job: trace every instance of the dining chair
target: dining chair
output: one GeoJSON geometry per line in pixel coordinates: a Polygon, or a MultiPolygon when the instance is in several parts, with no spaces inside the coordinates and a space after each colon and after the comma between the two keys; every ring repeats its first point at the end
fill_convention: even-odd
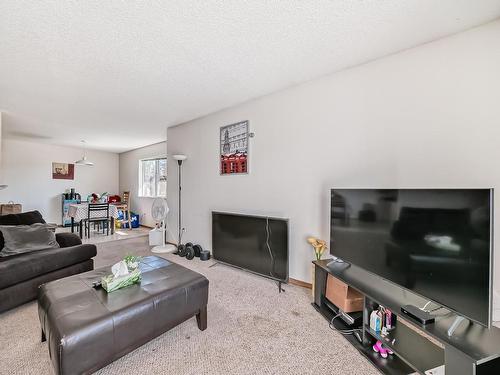
{"type": "Polygon", "coordinates": [[[111,219],[109,213],[109,203],[89,203],[87,209],[87,217],[80,221],[80,233],[82,233],[82,226],[84,226],[85,236],[90,239],[91,224],[94,224],[94,229],[96,223],[99,224],[99,229],[101,223],[102,225],[103,234],[106,229],[106,234],[109,235],[109,231],[111,223],[111,219]]]}

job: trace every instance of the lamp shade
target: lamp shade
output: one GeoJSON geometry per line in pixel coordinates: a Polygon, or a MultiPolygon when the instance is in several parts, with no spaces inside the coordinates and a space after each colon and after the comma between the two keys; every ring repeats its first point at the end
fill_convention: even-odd
{"type": "Polygon", "coordinates": [[[82,158],[82,159],[76,161],[75,164],[79,165],[92,166],[94,165],[94,163],[86,159],[88,158],[84,155],[82,158]]]}
{"type": "Polygon", "coordinates": [[[86,154],[86,143],[83,139],[81,142],[83,145],[83,157],[75,162],[76,165],[93,166],[94,164],[94,163],[88,160],[86,154]]]}
{"type": "Polygon", "coordinates": [[[183,154],[176,154],[171,156],[173,157],[173,158],[178,161],[183,161],[187,159],[187,156],[183,154]]]}

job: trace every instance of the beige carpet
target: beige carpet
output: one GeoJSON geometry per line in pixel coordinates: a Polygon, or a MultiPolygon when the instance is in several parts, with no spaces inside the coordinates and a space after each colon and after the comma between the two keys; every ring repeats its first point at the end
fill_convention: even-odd
{"type": "MultiPolygon", "coordinates": [[[[194,318],[189,320],[101,370],[97,374],[295,374],[379,374],[341,335],[329,330],[327,322],[310,306],[310,291],[299,287],[285,286],[286,292],[279,294],[276,285],[271,281],[227,266],[219,265],[209,268],[213,262],[189,261],[174,255],[167,255],[166,258],[203,274],[210,280],[208,314],[208,329],[203,332],[199,331],[194,318]]],[[[39,322],[35,303],[30,303],[0,315],[0,374],[53,374],[46,344],[40,342],[39,322]]],[[[97,266],[109,264],[127,254],[150,255],[146,237],[98,244],[97,266]]]]}

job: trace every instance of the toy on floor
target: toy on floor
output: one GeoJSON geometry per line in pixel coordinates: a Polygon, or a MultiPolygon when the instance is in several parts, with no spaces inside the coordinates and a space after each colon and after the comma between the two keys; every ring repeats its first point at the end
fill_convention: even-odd
{"type": "Polygon", "coordinates": [[[387,358],[389,353],[391,356],[393,353],[393,351],[388,348],[385,348],[380,340],[376,340],[378,341],[372,347],[375,352],[379,353],[382,358],[387,358]]]}

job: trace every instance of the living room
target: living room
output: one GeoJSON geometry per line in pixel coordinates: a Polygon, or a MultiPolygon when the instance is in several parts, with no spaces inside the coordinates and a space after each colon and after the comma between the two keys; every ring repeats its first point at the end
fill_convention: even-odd
{"type": "MultiPolygon", "coordinates": [[[[1,185],[0,202],[22,203],[22,212],[39,211],[47,223],[62,224],[61,194],[73,187],[85,201],[90,193],[130,194],[131,206],[143,227],[107,237],[100,226],[80,245],[68,228],[55,228],[59,251],[76,246],[89,246],[82,262],[92,267],[38,282],[30,300],[0,313],[0,355],[5,373],[116,373],[133,370],[142,373],[224,373],[459,374],[493,374],[499,371],[500,269],[493,238],[497,225],[493,194],[500,182],[497,170],[500,111],[500,1],[429,1],[248,3],[102,4],[0,5],[7,21],[0,26],[1,185]],[[337,214],[349,205],[333,201],[339,195],[365,198],[367,190],[381,198],[365,200],[347,220],[362,220],[368,234],[381,229],[368,226],[382,216],[403,220],[403,210],[394,213],[406,194],[415,194],[412,207],[430,207],[423,194],[439,193],[432,210],[463,209],[462,201],[483,202],[470,208],[489,225],[485,236],[488,257],[465,259],[481,278],[477,292],[486,306],[479,316],[465,290],[459,303],[446,298],[440,278],[401,262],[396,271],[418,278],[414,288],[374,269],[376,249],[342,249],[342,234],[337,214]],[[193,296],[206,288],[208,303],[180,317],[167,308],[174,303],[172,295],[159,296],[172,320],[159,327],[148,327],[153,318],[121,300],[120,309],[133,311],[134,319],[97,338],[89,333],[96,325],[66,331],[76,335],[74,348],[54,339],[74,322],[63,319],[71,308],[58,299],[57,284],[69,293],[76,287],[64,280],[92,280],[85,295],[71,300],[72,304],[95,306],[88,295],[110,304],[120,298],[146,298],[143,292],[169,287],[150,275],[167,272],[170,266],[178,282],[189,275],[193,296]],[[331,276],[362,296],[361,326],[336,327],[342,311],[327,295],[331,276]],[[142,257],[142,282],[109,293],[91,283],[112,272],[110,267],[129,255],[142,257]],[[166,194],[141,195],[141,160],[167,159],[166,194]],[[371,311],[398,315],[396,328],[372,332],[371,311]],[[52,179],[51,167],[54,162],[74,165],[74,180],[52,179]],[[152,251],[148,234],[155,226],[174,253],[152,251]],[[163,219],[154,216],[153,202],[165,202],[170,209],[163,219]],[[417,287],[424,276],[436,283],[428,294],[417,287]],[[251,246],[261,249],[259,261],[251,262],[251,246]],[[402,311],[407,303],[419,307],[409,315],[402,311]],[[229,234],[214,224],[227,219],[229,234]],[[74,163],[81,158],[93,161],[93,167],[74,163]],[[253,236],[252,228],[261,228],[263,235],[253,236]],[[236,244],[223,254],[223,244],[236,244]],[[243,143],[232,148],[242,133],[243,143]],[[384,285],[384,294],[375,285],[384,285]]],[[[433,229],[425,233],[425,242],[455,255],[450,258],[425,253],[445,268],[458,267],[456,238],[433,229]]],[[[111,306],[102,317],[119,323],[121,317],[111,306]]],[[[423,257],[410,255],[413,266],[423,257]]],[[[455,282],[454,275],[446,275],[447,282],[455,282]]],[[[10,256],[0,257],[0,267],[10,256]]]]}

